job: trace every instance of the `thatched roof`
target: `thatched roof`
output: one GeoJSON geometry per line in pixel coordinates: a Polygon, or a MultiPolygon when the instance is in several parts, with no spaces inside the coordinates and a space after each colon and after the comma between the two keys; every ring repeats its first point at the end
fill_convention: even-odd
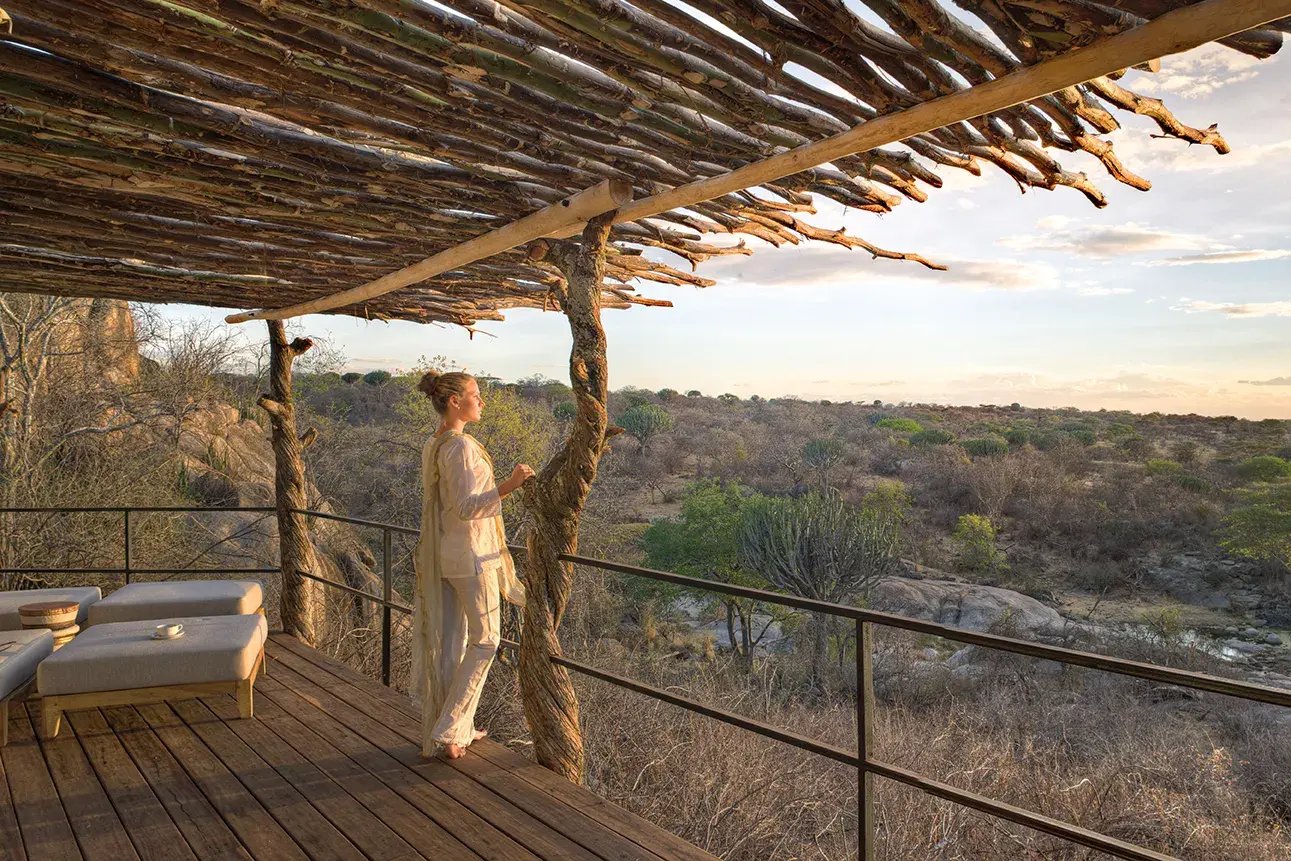
{"type": "MultiPolygon", "coordinates": [[[[1168,0],[957,0],[961,11],[935,0],[865,0],[866,15],[840,0],[687,0],[687,9],[662,0],[296,0],[0,0],[13,28],[0,50],[0,289],[244,307],[280,306],[351,287],[497,227],[607,178],[632,181],[639,197],[724,171],[1031,64],[1184,5],[1168,0]],[[729,31],[714,28],[694,12],[716,17],[729,31]]],[[[1117,112],[1145,114],[1167,136],[1227,151],[1217,130],[1187,126],[1154,100],[1104,77],[995,115],[965,122],[647,221],[614,226],[606,304],[643,302],[628,281],[709,284],[689,266],[717,253],[748,253],[708,234],[747,234],[775,243],[818,239],[913,261],[809,220],[814,194],[872,213],[888,211],[903,199],[923,202],[945,171],[999,168],[1022,186],[1071,187],[1100,207],[1106,200],[1089,177],[1063,168],[1054,153],[1085,151],[1098,158],[1114,181],[1147,188],[1100,135],[1117,128],[1117,112]],[[665,249],[681,256],[673,269],[645,249],[665,249]]],[[[497,308],[545,305],[555,271],[516,249],[342,312],[463,323],[497,316],[497,308]]],[[[1280,25],[1224,40],[1234,50],[1265,58],[1282,44],[1280,25]]]]}

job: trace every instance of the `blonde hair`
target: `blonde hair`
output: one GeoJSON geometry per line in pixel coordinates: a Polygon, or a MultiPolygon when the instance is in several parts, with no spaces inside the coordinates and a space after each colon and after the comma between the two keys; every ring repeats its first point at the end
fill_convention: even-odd
{"type": "Polygon", "coordinates": [[[468,383],[474,380],[472,375],[462,372],[453,372],[443,373],[432,370],[424,374],[418,384],[418,389],[428,397],[437,413],[444,415],[448,408],[449,399],[454,396],[465,397],[468,383]]]}

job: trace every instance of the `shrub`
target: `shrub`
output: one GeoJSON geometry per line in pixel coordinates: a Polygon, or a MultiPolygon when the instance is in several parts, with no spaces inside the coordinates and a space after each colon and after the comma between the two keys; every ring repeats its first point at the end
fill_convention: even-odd
{"type": "Polygon", "coordinates": [[[1170,480],[1177,486],[1183,489],[1198,493],[1206,493],[1211,491],[1213,487],[1212,483],[1204,478],[1194,475],[1181,473],[1172,475],[1170,480]]]}
{"type": "Polygon", "coordinates": [[[658,398],[662,401],[670,401],[680,396],[680,394],[677,390],[669,388],[663,388],[656,393],[658,398]]]}
{"type": "Polygon", "coordinates": [[[966,452],[975,457],[1002,455],[1008,451],[1008,443],[1003,439],[991,437],[963,440],[960,444],[966,452]]]}
{"type": "Polygon", "coordinates": [[[1008,428],[1004,433],[1004,437],[1010,446],[1020,447],[1030,442],[1032,433],[1030,429],[1026,428],[1015,428],[1008,428]]]}
{"type": "MultiPolygon", "coordinates": [[[[872,426],[877,426],[885,419],[889,418],[888,414],[881,412],[868,413],[866,417],[867,422],[872,426]]],[[[878,401],[874,405],[879,406],[878,401]]]]}
{"type": "Polygon", "coordinates": [[[941,429],[924,429],[914,434],[910,439],[911,445],[924,446],[928,446],[949,444],[954,441],[954,437],[952,433],[941,429]]]}
{"type": "Polygon", "coordinates": [[[347,384],[353,384],[359,381],[363,378],[363,375],[357,372],[348,372],[341,375],[341,380],[347,384]]]}
{"type": "Polygon", "coordinates": [[[877,427],[886,429],[901,433],[916,433],[922,430],[922,426],[917,421],[907,418],[900,418],[891,417],[884,418],[877,422],[877,427]]]}
{"type": "Polygon", "coordinates": [[[1167,475],[1176,475],[1182,472],[1182,465],[1172,460],[1157,458],[1146,460],[1145,465],[1146,472],[1150,475],[1154,476],[1167,475]]]}
{"type": "Polygon", "coordinates": [[[1065,431],[1066,435],[1086,446],[1093,445],[1096,440],[1096,436],[1093,430],[1086,427],[1074,428],[1065,431]]]}
{"type": "Polygon", "coordinates": [[[687,398],[693,398],[702,397],[702,393],[698,390],[691,389],[693,390],[689,390],[685,393],[687,398]]]}
{"type": "Polygon", "coordinates": [[[738,403],[740,399],[737,395],[730,393],[724,393],[718,396],[718,400],[723,403],[738,403]]]}
{"type": "Polygon", "coordinates": [[[980,573],[996,571],[1006,567],[1001,553],[995,546],[996,532],[991,520],[985,516],[973,514],[966,514],[959,517],[952,537],[960,567],[967,570],[980,573]]]}
{"type": "Polygon", "coordinates": [[[1136,432],[1133,426],[1126,423],[1118,422],[1110,424],[1106,429],[1105,434],[1111,438],[1121,438],[1134,436],[1136,432]]]}
{"type": "Polygon", "coordinates": [[[386,384],[392,377],[390,372],[383,370],[375,370],[363,375],[362,379],[365,384],[376,386],[386,384]]]}
{"type": "Polygon", "coordinates": [[[1237,465],[1236,474],[1241,480],[1249,482],[1268,482],[1275,481],[1291,476],[1291,461],[1272,455],[1260,455],[1248,459],[1237,465]]]}
{"type": "Polygon", "coordinates": [[[562,422],[571,421],[577,416],[577,405],[572,401],[563,401],[556,404],[553,408],[553,416],[558,420],[562,422]]]}

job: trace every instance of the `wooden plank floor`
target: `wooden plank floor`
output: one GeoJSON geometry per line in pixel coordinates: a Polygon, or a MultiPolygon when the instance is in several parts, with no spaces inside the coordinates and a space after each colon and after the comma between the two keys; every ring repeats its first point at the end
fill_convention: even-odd
{"type": "Polygon", "coordinates": [[[418,758],[419,719],[407,698],[280,634],[268,646],[268,675],[256,683],[256,719],[239,721],[232,696],[146,706],[107,708],[71,713],[55,741],[38,741],[36,705],[11,709],[10,745],[0,750],[0,860],[85,859],[111,861],[246,859],[523,861],[716,861],[711,855],[486,739],[473,745],[465,758],[451,762],[418,758]]]}

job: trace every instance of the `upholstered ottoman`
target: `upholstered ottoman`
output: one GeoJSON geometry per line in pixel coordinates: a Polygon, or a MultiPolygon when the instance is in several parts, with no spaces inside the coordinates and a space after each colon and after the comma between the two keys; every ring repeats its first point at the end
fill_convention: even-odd
{"type": "Polygon", "coordinates": [[[92,606],[87,616],[87,625],[94,626],[102,624],[148,620],[167,620],[171,618],[251,614],[263,609],[263,590],[260,583],[251,581],[194,580],[131,583],[120,588],[92,606]]]}
{"type": "Polygon", "coordinates": [[[43,737],[50,738],[59,732],[62,711],[105,706],[151,703],[229,693],[235,693],[242,718],[253,716],[252,688],[262,663],[268,627],[263,616],[254,614],[166,619],[167,624],[183,624],[184,634],[176,639],[154,640],[157,620],[99,624],[91,626],[70,643],[40,663],[37,673],[37,688],[41,698],[43,737]]]}
{"type": "Polygon", "coordinates": [[[71,587],[8,591],[0,592],[0,632],[21,630],[23,626],[18,610],[21,606],[34,603],[53,602],[75,602],[80,604],[76,620],[76,624],[84,624],[89,608],[100,600],[103,595],[98,587],[71,587]]]}
{"type": "Polygon", "coordinates": [[[47,628],[20,631],[0,632],[0,748],[8,742],[8,713],[9,703],[21,700],[32,688],[39,663],[53,652],[54,636],[47,628]]]}

